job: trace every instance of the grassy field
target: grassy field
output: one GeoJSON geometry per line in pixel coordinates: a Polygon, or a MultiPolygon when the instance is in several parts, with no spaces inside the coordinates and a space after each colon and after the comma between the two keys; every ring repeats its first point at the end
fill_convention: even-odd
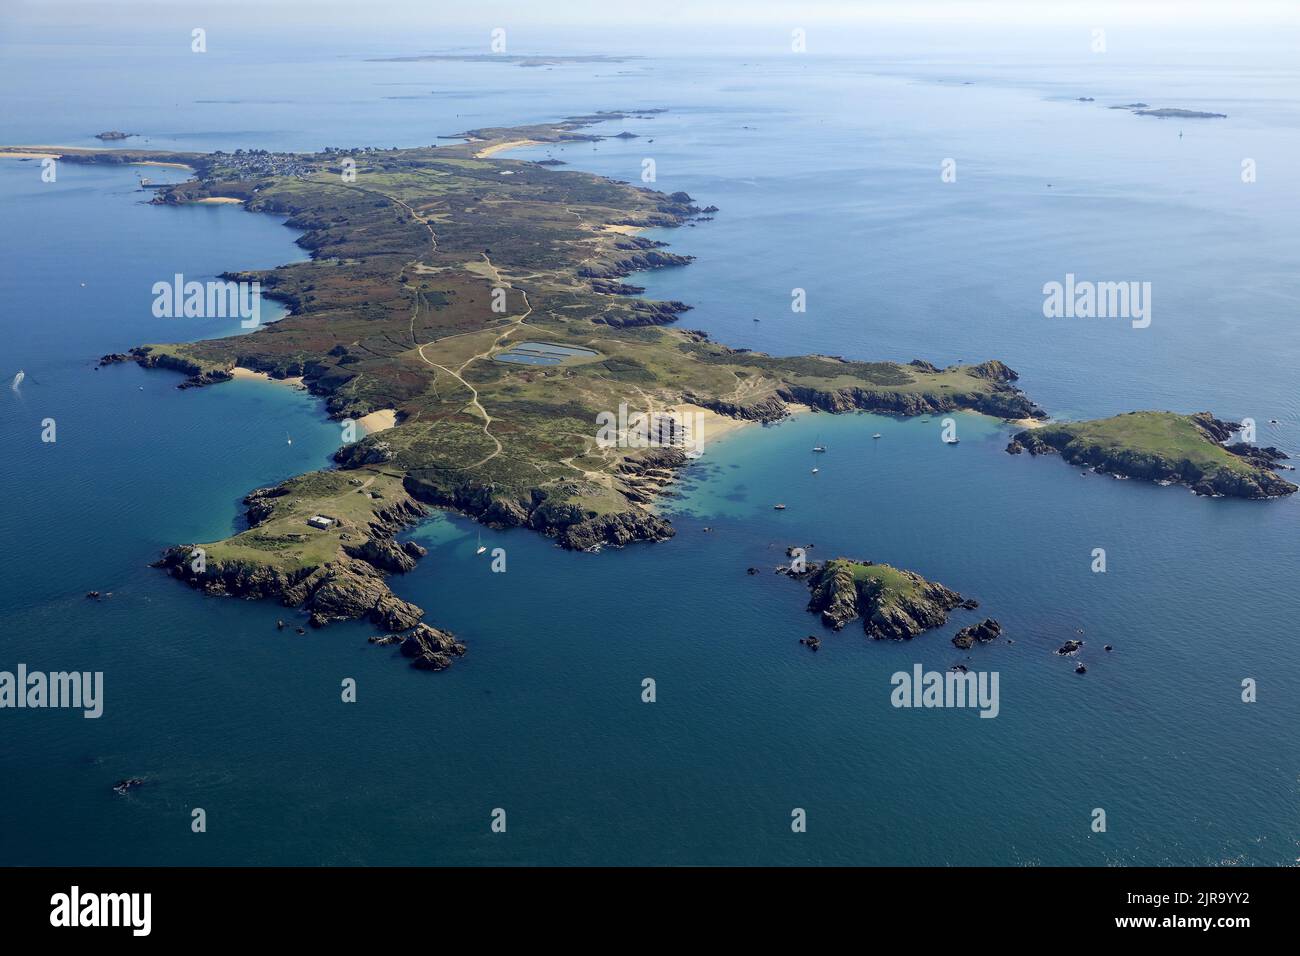
{"type": "MultiPolygon", "coordinates": [[[[343,451],[343,470],[293,478],[270,520],[207,549],[214,560],[261,562],[298,570],[337,560],[349,535],[362,535],[376,500],[357,493],[352,478],[373,482],[386,499],[402,495],[459,508],[486,520],[556,531],[556,523],[591,523],[609,540],[661,533],[645,520],[646,486],[639,469],[656,451],[597,447],[597,416],[626,407],[641,414],[693,401],[726,415],[765,419],[780,416],[789,402],[808,402],[831,411],[865,408],[908,414],[965,407],[1015,417],[1037,413],[996,364],[939,370],[923,363],[851,362],[824,356],[779,357],[734,350],[672,325],[679,308],[593,288],[644,268],[677,268],[689,261],[652,242],[605,228],[610,223],[677,226],[701,213],[689,198],[529,162],[474,156],[493,144],[518,141],[557,142],[590,136],[585,127],[614,113],[550,124],[471,131],[470,142],[410,149],[334,151],[299,155],[262,153],[187,155],[197,177],[159,191],[158,202],[181,203],[214,196],[241,197],[250,211],[285,215],[312,258],[274,269],[233,274],[230,278],[259,281],[264,294],[287,304],[291,314],[248,335],[180,345],[142,346],[133,356],[141,362],[183,370],[196,386],[221,381],[236,364],[281,377],[298,375],[338,419],[391,408],[398,424],[343,451]],[[507,364],[493,357],[527,340],[581,346],[597,356],[556,366],[507,364]],[[341,525],[325,533],[304,526],[313,512],[338,517],[341,525]],[[355,162],[355,176],[344,175],[346,158],[355,162]]],[[[122,150],[80,153],[77,162],[116,162],[122,150]]]]}

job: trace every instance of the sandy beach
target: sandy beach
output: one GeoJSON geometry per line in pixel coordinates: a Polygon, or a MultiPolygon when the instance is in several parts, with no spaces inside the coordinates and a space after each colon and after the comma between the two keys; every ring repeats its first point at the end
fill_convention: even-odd
{"type": "Polygon", "coordinates": [[[62,154],[49,152],[0,151],[0,158],[32,159],[59,158],[62,154]]]}
{"type": "Polygon", "coordinates": [[[381,409],[370,413],[358,419],[357,422],[367,435],[393,428],[396,424],[397,412],[392,409],[381,409]]]}
{"type": "Polygon", "coordinates": [[[1015,420],[1008,420],[1008,423],[1022,429],[1034,429],[1044,427],[1052,423],[1048,420],[1044,419],[1026,418],[1015,420]]]}
{"type": "Polygon", "coordinates": [[[205,197],[191,201],[192,204],[242,204],[245,200],[231,197],[205,197]]]}
{"type": "Polygon", "coordinates": [[[692,438],[698,450],[705,451],[711,442],[727,434],[758,423],[752,421],[725,416],[697,405],[689,404],[679,404],[668,410],[680,418],[685,419],[692,428],[692,438]]]}
{"type": "Polygon", "coordinates": [[[296,376],[281,378],[274,378],[266,373],[238,366],[231,368],[231,375],[236,379],[257,379],[289,385],[301,389],[305,387],[302,377],[296,376]]]}
{"type": "Polygon", "coordinates": [[[500,152],[508,150],[530,146],[543,145],[540,141],[522,139],[502,142],[492,145],[479,150],[474,154],[476,158],[485,158],[500,152]]]}
{"type": "Polygon", "coordinates": [[[173,168],[192,171],[193,167],[180,163],[175,163],[156,161],[150,161],[142,160],[128,164],[138,166],[149,166],[173,168]]]}
{"type": "Polygon", "coordinates": [[[643,231],[647,227],[615,224],[605,224],[602,228],[606,231],[618,233],[624,235],[636,235],[643,231]]]}

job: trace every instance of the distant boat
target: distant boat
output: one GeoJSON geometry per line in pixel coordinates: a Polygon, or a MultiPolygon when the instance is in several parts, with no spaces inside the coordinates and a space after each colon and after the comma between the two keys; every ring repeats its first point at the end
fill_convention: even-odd
{"type": "Polygon", "coordinates": [[[959,439],[953,438],[945,441],[946,444],[955,446],[959,444],[959,439]]]}
{"type": "Polygon", "coordinates": [[[21,369],[15,376],[11,384],[12,389],[16,391],[18,389],[25,377],[25,372],[21,369]]]}
{"type": "Polygon", "coordinates": [[[879,439],[883,437],[881,433],[874,433],[872,437],[874,441],[874,439],[879,439]]]}
{"type": "Polygon", "coordinates": [[[481,531],[478,534],[478,545],[475,554],[480,555],[484,553],[488,549],[482,544],[481,537],[481,531]]]}
{"type": "Polygon", "coordinates": [[[815,474],[819,473],[819,468],[815,467],[811,469],[811,474],[815,474]]]}
{"type": "Polygon", "coordinates": [[[778,511],[786,510],[786,505],[782,503],[778,503],[773,506],[775,510],[780,510],[778,511]]]}
{"type": "Polygon", "coordinates": [[[754,323],[760,322],[760,319],[756,317],[752,319],[754,323]]]}
{"type": "Polygon", "coordinates": [[[287,435],[286,438],[286,442],[288,445],[292,445],[292,438],[287,435]]]}
{"type": "Polygon", "coordinates": [[[817,444],[813,447],[812,451],[816,453],[822,453],[826,452],[826,446],[820,443],[820,439],[818,437],[817,444]]]}

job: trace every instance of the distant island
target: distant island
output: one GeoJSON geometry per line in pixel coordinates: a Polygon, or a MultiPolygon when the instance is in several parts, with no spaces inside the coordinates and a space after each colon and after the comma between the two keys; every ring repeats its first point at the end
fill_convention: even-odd
{"type": "Polygon", "coordinates": [[[95,134],[95,138],[106,141],[111,141],[124,140],[139,134],[129,133],[113,130],[115,131],[108,131],[95,134]]]}
{"type": "Polygon", "coordinates": [[[1138,109],[1133,111],[1138,115],[1162,118],[1183,118],[1190,119],[1227,118],[1227,114],[1175,108],[1161,108],[1157,109],[1138,109]]]}
{"type": "MultiPolygon", "coordinates": [[[[720,428],[739,422],[774,422],[803,407],[833,413],[857,410],[908,416],[967,410],[1025,424],[1040,424],[1047,415],[1016,387],[1017,373],[998,360],[940,368],[928,362],[857,361],[821,355],[780,357],[714,343],[705,333],[674,327],[685,303],[647,300],[622,279],[639,270],[681,267],[692,261],[637,233],[645,227],[677,227],[708,212],[685,193],[669,193],[492,154],[511,147],[589,139],[589,126],[640,114],[603,112],[554,123],[470,130],[455,144],[404,149],[328,148],[314,154],[61,149],[67,163],[173,163],[194,169],[194,179],[158,188],[153,203],[240,201],[250,210],[285,216],[312,259],[269,270],[229,273],[224,278],[260,282],[264,295],[287,304],[290,315],[249,334],[184,344],[139,346],[101,359],[180,371],[186,388],[228,381],[242,368],[278,379],[300,378],[336,420],[386,416],[392,426],[339,449],[336,469],[302,475],[246,495],[248,529],[219,541],[169,548],[158,564],[205,593],[276,599],[307,611],[312,625],[365,617],[389,633],[413,629],[425,611],[392,595],[384,576],[413,568],[424,550],[393,537],[435,507],[454,509],[492,526],[530,528],[573,550],[668,539],[675,531],[652,505],[689,456],[679,442],[644,448],[623,433],[614,447],[597,440],[597,418],[631,406],[671,432],[692,419],[720,428]]],[[[934,620],[928,608],[950,606],[948,591],[880,565],[846,565],[855,585],[874,580],[893,589],[860,591],[856,606],[882,632],[934,620]]],[[[1077,454],[1061,436],[1095,428],[1107,434],[1109,455],[1137,477],[1149,476],[1131,463],[1168,451],[1164,437],[1140,428],[1115,429],[1106,422],[1028,428],[1015,437],[1023,450],[1077,454]]],[[[1265,479],[1258,455],[1224,449],[1217,430],[1199,427],[1178,435],[1179,451],[1252,469],[1242,480],[1211,479],[1216,494],[1291,493],[1295,486],[1265,479]]],[[[417,665],[441,664],[464,650],[442,631],[407,645],[417,665]]],[[[822,572],[831,606],[847,595],[837,566],[822,572]]]]}
{"type": "Polygon", "coordinates": [[[1146,103],[1138,102],[1134,103],[1107,107],[1113,110],[1127,110],[1137,115],[1161,118],[1205,119],[1212,118],[1227,118],[1227,114],[1176,108],[1152,108],[1146,103]]]}

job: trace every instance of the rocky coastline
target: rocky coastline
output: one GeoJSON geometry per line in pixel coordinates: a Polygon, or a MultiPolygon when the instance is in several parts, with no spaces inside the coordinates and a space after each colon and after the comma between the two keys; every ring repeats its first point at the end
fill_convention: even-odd
{"type": "Polygon", "coordinates": [[[1167,484],[1184,485],[1200,496],[1263,499],[1294,494],[1298,486],[1278,476],[1273,469],[1289,457],[1275,446],[1262,448],[1243,442],[1225,444],[1241,427],[1216,418],[1209,411],[1183,416],[1172,413],[1130,413],[1101,421],[1054,425],[1015,433],[1006,450],[1011,454],[1058,455],[1068,463],[1118,477],[1167,484]],[[1133,439],[1140,427],[1148,431],[1157,426],[1167,441],[1133,439]]]}

